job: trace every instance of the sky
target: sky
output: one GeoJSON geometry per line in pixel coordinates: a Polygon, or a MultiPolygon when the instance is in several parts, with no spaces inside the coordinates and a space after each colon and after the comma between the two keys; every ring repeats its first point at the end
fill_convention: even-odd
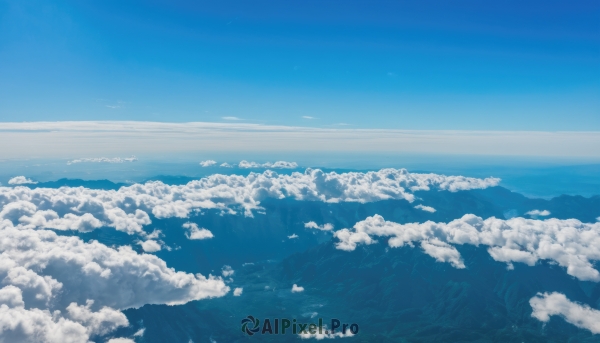
{"type": "Polygon", "coordinates": [[[584,131],[600,131],[600,1],[452,1],[254,1],[10,1],[0,0],[0,122],[88,120],[119,120],[173,122],[211,122],[331,128],[419,130],[584,131]]]}

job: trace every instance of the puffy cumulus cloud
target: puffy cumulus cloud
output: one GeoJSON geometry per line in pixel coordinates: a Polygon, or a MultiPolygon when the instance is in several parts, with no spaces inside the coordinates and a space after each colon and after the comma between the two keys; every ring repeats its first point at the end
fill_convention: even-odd
{"type": "Polygon", "coordinates": [[[202,167],[208,167],[213,166],[217,164],[217,162],[213,160],[207,160],[205,161],[201,161],[200,164],[202,167]]]}
{"type": "Polygon", "coordinates": [[[167,267],[164,261],[153,255],[137,253],[128,246],[112,249],[96,241],[84,242],[77,237],[67,236],[60,236],[49,230],[31,230],[12,226],[7,220],[1,223],[0,234],[3,238],[0,242],[0,277],[4,285],[13,285],[21,289],[26,303],[31,304],[65,306],[73,302],[83,304],[89,299],[94,300],[93,307],[109,306],[116,309],[135,308],[148,304],[166,304],[170,305],[183,304],[189,301],[224,295],[229,289],[220,278],[177,272],[167,267]]]}
{"type": "Polygon", "coordinates": [[[525,213],[525,214],[535,218],[541,216],[548,216],[552,213],[551,212],[547,210],[542,210],[542,211],[535,209],[537,210],[532,210],[525,213]]]}
{"type": "Polygon", "coordinates": [[[0,283],[3,287],[0,291],[0,342],[77,342],[88,343],[91,337],[108,334],[121,327],[130,325],[121,310],[140,307],[146,304],[162,304],[175,305],[206,298],[223,296],[230,290],[220,278],[178,272],[168,267],[164,261],[152,255],[135,253],[128,245],[114,250],[94,240],[87,244],[78,237],[60,236],[50,230],[32,230],[21,224],[15,227],[10,220],[1,220],[0,225],[0,283]]]}
{"type": "Polygon", "coordinates": [[[229,168],[233,168],[233,165],[230,164],[226,162],[225,162],[221,164],[220,167],[229,168]]]}
{"type": "Polygon", "coordinates": [[[125,315],[121,312],[105,306],[96,312],[92,312],[90,309],[94,302],[93,300],[88,300],[85,305],[78,305],[75,303],[71,303],[66,309],[69,319],[82,324],[90,335],[105,335],[120,327],[126,326],[130,325],[125,315]]]}
{"type": "Polygon", "coordinates": [[[243,292],[243,288],[239,287],[237,288],[235,288],[233,294],[235,296],[241,296],[241,295],[243,292]]]}
{"type": "Polygon", "coordinates": [[[254,162],[250,162],[243,160],[238,164],[239,169],[240,168],[248,169],[251,168],[263,168],[286,169],[294,169],[298,168],[298,164],[295,162],[278,161],[274,163],[267,162],[262,164],[254,162]]]}
{"type": "Polygon", "coordinates": [[[297,293],[302,292],[304,291],[304,287],[298,286],[297,284],[293,284],[291,291],[293,293],[297,293]]]}
{"type": "Polygon", "coordinates": [[[594,334],[600,334],[600,311],[593,309],[589,306],[572,302],[563,294],[555,292],[551,293],[539,293],[529,301],[533,311],[531,316],[543,322],[548,322],[551,316],[557,315],[561,317],[566,321],[580,328],[589,330],[594,334]]]}
{"type": "Polygon", "coordinates": [[[83,158],[72,160],[67,162],[67,165],[70,165],[80,163],[117,163],[134,162],[138,160],[135,156],[131,156],[133,157],[123,158],[119,157],[113,158],[99,157],[101,158],[83,158]]]}
{"type": "Polygon", "coordinates": [[[142,234],[142,227],[151,223],[149,212],[158,218],[188,217],[191,212],[198,209],[219,209],[227,213],[235,214],[237,208],[241,208],[246,216],[253,216],[252,210],[262,210],[261,201],[266,198],[291,198],[304,201],[345,202],[370,202],[391,199],[404,199],[411,202],[415,199],[413,192],[433,189],[455,191],[496,186],[500,180],[493,178],[481,179],[431,174],[414,174],[402,169],[385,169],[375,172],[326,173],[317,169],[308,169],[303,173],[295,172],[289,175],[281,175],[269,170],[262,173],[251,173],[247,176],[217,174],[181,185],[167,185],[158,181],[122,187],[118,190],[102,190],[79,187],[43,188],[13,187],[0,187],[0,219],[9,219],[15,224],[26,224],[33,228],[74,229],[81,231],[89,231],[101,226],[107,226],[132,234],[142,234]]]}
{"type": "Polygon", "coordinates": [[[12,178],[8,181],[9,186],[10,185],[16,185],[33,184],[37,184],[38,182],[32,180],[27,178],[24,176],[17,176],[12,178]]]}
{"type": "Polygon", "coordinates": [[[494,260],[507,263],[511,269],[513,262],[523,263],[533,267],[540,259],[552,261],[565,268],[568,274],[585,281],[600,281],[600,274],[593,266],[593,262],[600,260],[600,223],[584,223],[574,219],[565,220],[553,219],[542,220],[519,218],[504,220],[492,217],[485,220],[472,214],[468,214],[448,223],[437,223],[433,222],[401,224],[385,221],[383,217],[376,215],[359,222],[352,229],[344,229],[334,232],[334,236],[339,240],[336,244],[337,249],[352,251],[360,244],[370,245],[378,242],[372,237],[389,237],[388,241],[389,247],[413,246],[417,241],[425,252],[439,261],[451,263],[455,268],[464,268],[464,263],[459,253],[453,245],[459,244],[484,245],[488,247],[488,252],[494,260]]]}
{"type": "Polygon", "coordinates": [[[35,308],[26,310],[23,306],[11,307],[4,304],[0,306],[0,342],[41,343],[60,343],[64,342],[75,343],[89,343],[89,335],[85,327],[81,324],[59,316],[55,316],[48,311],[35,308]]]}
{"type": "Polygon", "coordinates": [[[209,239],[214,237],[214,236],[210,230],[203,228],[199,228],[197,224],[191,222],[187,222],[182,225],[183,228],[188,229],[188,232],[186,233],[186,237],[191,240],[196,240],[209,239]]]}
{"type": "Polygon", "coordinates": [[[161,250],[161,243],[160,245],[157,241],[151,239],[141,242],[137,243],[141,245],[144,252],[148,252],[151,253],[156,252],[161,250]]]}
{"type": "Polygon", "coordinates": [[[428,212],[432,213],[436,212],[436,209],[432,207],[419,204],[420,205],[416,205],[414,208],[422,210],[428,212]]]}
{"type": "Polygon", "coordinates": [[[315,224],[317,223],[313,221],[309,221],[311,222],[304,223],[304,227],[307,228],[316,229],[324,231],[330,231],[334,228],[333,224],[328,223],[321,225],[315,224]]]}
{"type": "Polygon", "coordinates": [[[334,333],[330,333],[325,324],[320,334],[318,330],[313,334],[309,332],[304,332],[299,334],[301,339],[314,339],[319,340],[326,339],[345,338],[354,336],[348,328],[345,333],[338,331],[334,333]]]}

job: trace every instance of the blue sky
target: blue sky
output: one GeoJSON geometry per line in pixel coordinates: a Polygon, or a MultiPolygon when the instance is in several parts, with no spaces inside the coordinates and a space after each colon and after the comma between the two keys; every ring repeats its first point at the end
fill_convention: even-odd
{"type": "Polygon", "coordinates": [[[227,122],[224,117],[236,117],[245,123],[324,127],[475,130],[600,130],[600,1],[452,1],[366,1],[27,1],[0,1],[0,121],[135,120],[174,122],[200,121],[227,122]]]}

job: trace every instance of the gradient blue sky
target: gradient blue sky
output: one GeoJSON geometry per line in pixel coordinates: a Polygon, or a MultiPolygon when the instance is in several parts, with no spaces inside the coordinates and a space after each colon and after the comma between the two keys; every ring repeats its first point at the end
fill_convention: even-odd
{"type": "Polygon", "coordinates": [[[81,120],[139,120],[173,122],[199,121],[224,122],[223,117],[237,117],[248,123],[326,127],[420,129],[503,130],[600,130],[600,1],[590,1],[272,1],[47,1],[0,1],[0,121],[81,120]]]}

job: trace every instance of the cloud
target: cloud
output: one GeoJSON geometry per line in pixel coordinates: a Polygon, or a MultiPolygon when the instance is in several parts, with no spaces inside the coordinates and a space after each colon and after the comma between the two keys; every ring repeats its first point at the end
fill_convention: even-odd
{"type": "Polygon", "coordinates": [[[120,121],[75,121],[71,122],[0,122],[0,146],[10,146],[14,148],[0,150],[0,159],[45,157],[50,158],[67,158],[71,156],[94,153],[98,156],[121,154],[166,154],[180,152],[214,153],[219,152],[227,153],[243,151],[282,152],[330,152],[417,154],[449,154],[503,156],[511,155],[515,156],[600,158],[600,150],[588,148],[600,145],[600,132],[482,131],[464,131],[324,128],[261,125],[236,122],[222,123],[208,123],[204,122],[178,123],[120,121]]]}
{"type": "Polygon", "coordinates": [[[295,239],[299,237],[299,236],[294,233],[295,234],[290,235],[292,236],[287,236],[289,240],[290,239],[295,239]]]}
{"type": "Polygon", "coordinates": [[[142,247],[145,252],[153,253],[161,250],[161,246],[157,241],[153,240],[149,240],[139,243],[142,247]]]}
{"type": "MultiPolygon", "coordinates": [[[[0,326],[2,329],[0,332],[0,341],[5,342],[36,343],[60,343],[64,342],[83,343],[89,342],[89,334],[84,326],[81,324],[63,317],[57,316],[53,316],[50,312],[41,310],[36,308],[30,309],[26,309],[22,306],[10,307],[4,304],[0,306],[0,326]]],[[[0,292],[4,292],[9,286],[0,289],[0,292]]]]}
{"type": "Polygon", "coordinates": [[[103,190],[80,187],[42,188],[14,187],[0,187],[0,219],[8,219],[16,225],[23,224],[30,228],[48,228],[60,230],[77,230],[85,232],[104,226],[111,227],[129,234],[143,234],[143,227],[151,224],[150,213],[157,218],[186,218],[194,211],[200,209],[215,209],[235,215],[237,209],[243,210],[246,216],[253,217],[253,211],[264,209],[259,204],[266,198],[290,198],[301,201],[320,201],[332,203],[345,202],[358,202],[363,203],[393,199],[402,199],[412,202],[416,191],[445,190],[452,192],[496,186],[500,180],[496,178],[477,179],[465,177],[410,173],[404,169],[383,169],[379,171],[363,173],[355,172],[341,173],[331,172],[327,173],[317,169],[307,169],[304,173],[295,172],[288,175],[281,175],[269,170],[262,173],[251,173],[247,176],[215,174],[183,185],[168,185],[158,181],[122,187],[117,190],[103,190]]]}
{"type": "Polygon", "coordinates": [[[18,176],[11,178],[8,182],[9,185],[17,185],[32,184],[36,184],[39,182],[31,181],[33,180],[27,178],[24,176],[18,176]]]}
{"type": "Polygon", "coordinates": [[[231,164],[224,162],[226,163],[222,163],[220,166],[220,167],[231,168],[233,167],[233,165],[229,165],[231,164]]]}
{"type": "Polygon", "coordinates": [[[221,118],[224,120],[232,121],[236,121],[243,120],[237,117],[231,116],[226,116],[221,118]]]}
{"type": "Polygon", "coordinates": [[[134,337],[143,337],[143,336],[145,332],[145,328],[142,328],[140,329],[133,334],[134,337]]]}
{"type": "Polygon", "coordinates": [[[229,277],[233,275],[234,273],[234,271],[231,266],[227,265],[225,265],[222,269],[222,273],[223,277],[229,277]]]}
{"type": "Polygon", "coordinates": [[[107,343],[137,343],[133,340],[128,338],[115,338],[108,340],[107,343]]]}
{"type": "Polygon", "coordinates": [[[263,168],[286,169],[294,169],[298,168],[298,164],[295,162],[278,161],[274,163],[267,162],[262,164],[254,162],[247,162],[249,161],[242,160],[238,165],[239,168],[249,169],[252,168],[263,168]]]}
{"type": "Polygon", "coordinates": [[[333,224],[327,223],[320,226],[315,223],[314,221],[309,221],[311,222],[304,223],[304,227],[307,228],[316,229],[324,231],[330,231],[334,228],[333,224]]]}
{"type": "Polygon", "coordinates": [[[421,241],[421,246],[425,253],[435,258],[439,262],[448,262],[453,266],[458,269],[464,269],[465,267],[459,252],[454,247],[449,244],[444,242],[437,239],[433,239],[426,241],[421,241]]]}
{"type": "Polygon", "coordinates": [[[70,319],[83,325],[86,329],[89,335],[105,335],[115,330],[120,327],[128,326],[129,323],[125,315],[119,311],[106,307],[101,308],[98,312],[91,312],[91,307],[95,302],[92,300],[87,300],[86,305],[78,305],[73,302],[66,308],[69,319],[70,319]]]}
{"type": "Polygon", "coordinates": [[[351,251],[361,244],[370,245],[378,242],[372,237],[389,237],[387,244],[391,247],[413,246],[416,242],[420,243],[424,252],[442,262],[448,262],[457,268],[465,268],[464,263],[459,253],[453,245],[458,244],[483,245],[488,247],[488,252],[494,260],[504,262],[510,266],[515,262],[534,266],[538,260],[550,260],[565,268],[567,273],[581,280],[600,282],[600,273],[593,267],[593,262],[600,260],[600,222],[592,223],[583,223],[575,219],[562,220],[556,219],[537,220],[517,217],[507,220],[499,219],[492,217],[485,220],[472,214],[468,214],[448,223],[437,223],[433,222],[400,224],[387,221],[380,215],[369,217],[355,224],[353,229],[343,229],[333,233],[338,240],[336,247],[342,250],[351,251]]]}
{"type": "Polygon", "coordinates": [[[202,167],[208,167],[216,165],[217,162],[213,160],[205,160],[207,161],[201,161],[200,164],[202,167]]]}
{"type": "Polygon", "coordinates": [[[580,328],[589,330],[594,334],[600,334],[600,311],[593,309],[589,306],[572,302],[563,294],[554,292],[552,293],[538,293],[535,297],[531,298],[529,302],[533,310],[532,317],[544,322],[548,322],[551,316],[560,316],[566,321],[580,328]]]}
{"type": "Polygon", "coordinates": [[[307,119],[312,120],[310,119],[315,119],[315,117],[309,116],[302,116],[303,119],[307,119]]]}
{"type": "Polygon", "coordinates": [[[547,210],[542,210],[542,211],[535,209],[537,210],[532,210],[525,213],[525,214],[535,218],[535,217],[542,216],[548,216],[552,213],[551,212],[547,210]]]}
{"type": "Polygon", "coordinates": [[[114,158],[99,157],[101,158],[83,158],[72,160],[67,162],[67,165],[70,165],[80,163],[117,163],[134,162],[139,160],[134,156],[131,157],[127,158],[116,157],[114,158]]]}
{"type": "Polygon", "coordinates": [[[295,284],[293,284],[293,286],[291,290],[292,293],[297,293],[302,292],[304,291],[304,287],[299,286],[295,284]]]}
{"type": "Polygon", "coordinates": [[[343,338],[350,337],[354,336],[351,331],[347,329],[345,334],[340,331],[338,331],[334,333],[329,333],[329,330],[328,330],[326,325],[324,325],[321,333],[317,332],[319,331],[317,330],[314,335],[309,332],[305,333],[300,333],[299,335],[301,339],[315,339],[317,340],[328,339],[343,338]]]}
{"type": "Polygon", "coordinates": [[[190,232],[186,233],[186,237],[191,240],[196,240],[209,239],[214,237],[211,231],[208,230],[204,228],[199,228],[197,224],[191,222],[187,222],[182,225],[182,227],[188,229],[189,231],[190,232]]]}
{"type": "Polygon", "coordinates": [[[96,241],[85,242],[75,236],[59,236],[55,232],[46,230],[32,230],[21,224],[15,227],[10,220],[1,220],[0,225],[0,279],[3,287],[0,291],[0,342],[88,342],[90,336],[103,335],[130,324],[121,310],[140,307],[146,304],[160,304],[175,305],[197,300],[225,295],[229,290],[222,279],[179,272],[167,267],[165,262],[153,255],[136,253],[130,246],[124,246],[114,250],[96,241]]]}
{"type": "Polygon", "coordinates": [[[436,212],[436,209],[432,207],[428,206],[425,206],[420,204],[414,207],[414,208],[422,210],[428,212],[432,213],[436,212]]]}
{"type": "Polygon", "coordinates": [[[241,295],[243,292],[243,288],[239,287],[237,288],[235,288],[233,294],[235,296],[241,296],[241,295]]]}

